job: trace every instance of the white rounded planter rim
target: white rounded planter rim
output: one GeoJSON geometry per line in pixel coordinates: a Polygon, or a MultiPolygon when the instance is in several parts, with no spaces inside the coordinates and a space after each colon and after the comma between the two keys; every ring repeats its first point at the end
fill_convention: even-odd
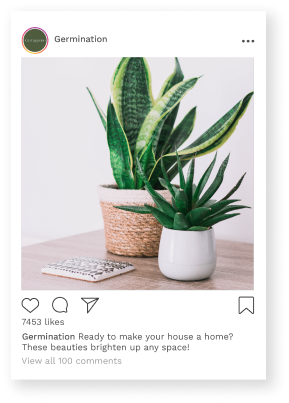
{"type": "Polygon", "coordinates": [[[212,275],[216,267],[217,258],[216,253],[215,237],[213,228],[205,231],[180,231],[163,228],[161,236],[158,261],[161,272],[167,277],[175,280],[186,281],[196,281],[205,279],[212,275]]]}

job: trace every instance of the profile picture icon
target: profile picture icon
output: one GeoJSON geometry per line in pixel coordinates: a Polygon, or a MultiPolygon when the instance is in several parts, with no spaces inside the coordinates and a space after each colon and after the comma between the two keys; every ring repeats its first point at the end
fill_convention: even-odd
{"type": "Polygon", "coordinates": [[[41,53],[47,48],[49,40],[48,37],[47,33],[42,29],[37,27],[34,27],[27,29],[24,33],[22,37],[22,45],[24,49],[28,52],[33,54],[37,54],[41,53]]]}

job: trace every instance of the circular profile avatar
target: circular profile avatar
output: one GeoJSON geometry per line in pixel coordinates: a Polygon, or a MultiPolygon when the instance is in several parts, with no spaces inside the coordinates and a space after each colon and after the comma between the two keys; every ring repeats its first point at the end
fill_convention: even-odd
{"type": "Polygon", "coordinates": [[[47,34],[43,29],[35,27],[34,27],[27,29],[24,33],[22,37],[22,44],[25,50],[30,53],[34,54],[38,54],[41,53],[47,48],[49,40],[47,34]]]}

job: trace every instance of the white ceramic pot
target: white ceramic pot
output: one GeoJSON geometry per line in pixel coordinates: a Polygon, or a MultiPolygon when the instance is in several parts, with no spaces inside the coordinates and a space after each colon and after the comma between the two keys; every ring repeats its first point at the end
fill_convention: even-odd
{"type": "Polygon", "coordinates": [[[190,281],[205,279],[212,275],[215,269],[217,260],[216,253],[215,237],[213,228],[206,231],[180,231],[163,228],[161,237],[158,260],[161,272],[167,277],[175,280],[190,281]]]}

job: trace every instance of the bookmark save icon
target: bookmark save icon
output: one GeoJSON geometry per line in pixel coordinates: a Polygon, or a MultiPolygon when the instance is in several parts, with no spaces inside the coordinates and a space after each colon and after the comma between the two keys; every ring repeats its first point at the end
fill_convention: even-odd
{"type": "Polygon", "coordinates": [[[89,313],[99,299],[100,298],[80,298],[86,303],[87,307],[87,313],[89,313]]]}

